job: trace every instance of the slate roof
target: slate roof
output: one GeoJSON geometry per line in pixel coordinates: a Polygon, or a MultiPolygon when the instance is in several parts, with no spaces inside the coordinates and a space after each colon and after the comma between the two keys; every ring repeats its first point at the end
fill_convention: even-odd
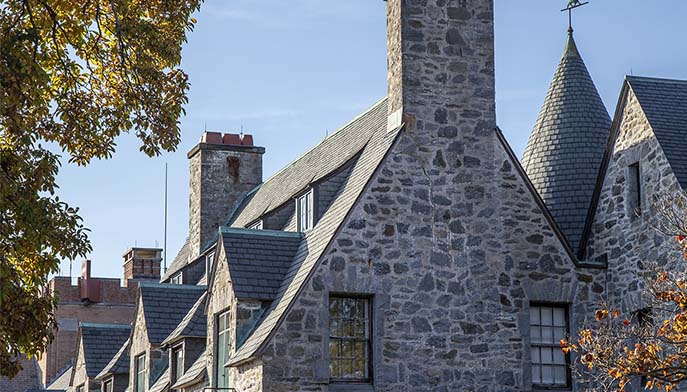
{"type": "MultiPolygon", "coordinates": [[[[387,101],[384,99],[309,152],[303,157],[312,157],[305,161],[317,166],[310,173],[315,173],[314,178],[328,171],[330,172],[359,154],[349,177],[343,185],[330,206],[313,229],[305,233],[303,238],[275,298],[259,323],[244,343],[229,360],[229,365],[236,365],[258,355],[282,320],[311,274],[322,254],[328,249],[329,245],[399,134],[402,128],[387,130],[387,101]]],[[[292,170],[298,171],[302,164],[297,161],[269,180],[282,185],[283,189],[266,183],[261,189],[271,189],[270,194],[252,198],[245,207],[232,222],[231,226],[240,226],[257,218],[258,211],[266,211],[278,202],[274,200],[287,200],[306,187],[311,180],[303,180],[304,177],[295,174],[291,175],[292,170]],[[297,179],[297,186],[288,184],[287,178],[297,179]]]]}
{"type": "Polygon", "coordinates": [[[207,367],[206,360],[208,354],[206,349],[193,364],[182,376],[178,378],[177,382],[172,386],[173,389],[177,389],[185,387],[194,384],[198,382],[205,376],[207,367]]]}
{"type": "Polygon", "coordinates": [[[526,148],[522,161],[524,169],[573,249],[577,250],[595,189],[596,181],[603,158],[611,125],[611,120],[576,46],[571,32],[565,50],[526,148]]]}
{"type": "Polygon", "coordinates": [[[130,341],[128,338],[122,345],[106,366],[102,370],[98,375],[96,375],[95,379],[100,380],[104,379],[110,375],[127,374],[129,373],[130,358],[129,355],[129,345],[130,341]]]}
{"type": "Polygon", "coordinates": [[[167,345],[174,342],[180,338],[187,337],[205,338],[207,335],[207,318],[204,312],[205,301],[207,296],[207,292],[204,292],[184,317],[179,324],[162,343],[162,345],[167,345]]]}
{"type": "Polygon", "coordinates": [[[224,248],[227,258],[233,289],[236,297],[265,300],[273,300],[277,293],[285,277],[298,250],[303,237],[300,233],[266,230],[254,230],[239,228],[223,228],[221,234],[224,248]]]}
{"type": "Polygon", "coordinates": [[[62,372],[62,374],[57,377],[51,384],[46,387],[46,390],[55,391],[66,391],[70,389],[71,375],[74,366],[70,366],[62,372]]]}
{"type": "Polygon", "coordinates": [[[266,213],[291,200],[294,195],[306,189],[308,185],[316,182],[336,170],[359,153],[378,129],[380,124],[386,125],[387,113],[386,97],[340,129],[327,137],[317,145],[267,180],[247,197],[230,220],[231,226],[238,227],[244,227],[256,220],[266,213]]]}
{"type": "Polygon", "coordinates": [[[655,135],[665,154],[682,188],[687,190],[687,150],[684,145],[687,138],[687,80],[674,80],[631,76],[627,76],[626,80],[637,98],[653,130],[655,135]]]}
{"type": "Polygon", "coordinates": [[[161,344],[179,324],[188,312],[203,294],[206,289],[204,286],[186,285],[160,284],[154,283],[142,282],[140,286],[140,294],[146,326],[149,341],[153,344],[161,344]]]}
{"type": "Polygon", "coordinates": [[[182,269],[189,264],[190,260],[190,245],[189,238],[187,238],[172,262],[168,267],[161,279],[161,283],[167,281],[176,273],[182,269]]]}
{"type": "Polygon", "coordinates": [[[161,392],[166,391],[170,383],[170,370],[168,366],[167,368],[161,375],[156,382],[152,385],[148,391],[149,392],[161,392]]]}
{"type": "Polygon", "coordinates": [[[131,330],[129,325],[81,323],[80,328],[81,342],[83,349],[87,375],[92,378],[99,374],[108,364],[129,337],[131,330]]]}

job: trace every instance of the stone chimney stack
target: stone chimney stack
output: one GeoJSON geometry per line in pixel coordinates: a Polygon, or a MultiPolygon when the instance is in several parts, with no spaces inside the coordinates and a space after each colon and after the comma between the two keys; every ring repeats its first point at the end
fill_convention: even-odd
{"type": "Polygon", "coordinates": [[[387,0],[387,29],[389,104],[389,128],[395,128],[404,121],[409,134],[416,130],[422,144],[428,142],[445,143],[447,138],[460,134],[459,138],[470,133],[493,133],[496,125],[495,112],[494,40],[493,0],[387,0]]]}
{"type": "Polygon", "coordinates": [[[190,162],[189,223],[189,240],[191,248],[191,259],[197,257],[204,246],[213,239],[219,226],[223,223],[237,203],[241,201],[246,194],[262,183],[262,156],[265,151],[264,147],[254,147],[252,135],[224,134],[213,132],[205,132],[200,141],[187,155],[190,162]]]}
{"type": "Polygon", "coordinates": [[[128,286],[130,281],[146,280],[159,281],[161,276],[162,249],[158,248],[136,248],[131,248],[123,255],[124,261],[124,283],[128,286]]]}

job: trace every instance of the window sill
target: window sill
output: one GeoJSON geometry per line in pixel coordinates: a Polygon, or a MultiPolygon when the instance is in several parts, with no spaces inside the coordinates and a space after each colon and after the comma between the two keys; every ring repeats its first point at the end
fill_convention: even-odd
{"type": "Polygon", "coordinates": [[[372,384],[362,383],[356,384],[358,383],[330,383],[329,386],[329,391],[334,392],[373,392],[376,390],[372,384]]]}

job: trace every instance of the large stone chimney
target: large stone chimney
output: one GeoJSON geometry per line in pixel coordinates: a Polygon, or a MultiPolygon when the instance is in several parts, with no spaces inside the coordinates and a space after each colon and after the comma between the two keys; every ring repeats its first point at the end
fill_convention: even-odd
{"type": "Polygon", "coordinates": [[[187,155],[190,161],[189,225],[189,239],[192,259],[198,256],[202,248],[213,239],[218,228],[236,205],[250,191],[262,182],[262,156],[265,151],[264,147],[254,147],[252,135],[223,134],[214,132],[205,132],[200,141],[187,155]]]}
{"type": "Polygon", "coordinates": [[[387,29],[389,102],[389,127],[394,128],[404,122],[409,133],[416,131],[422,145],[427,142],[445,143],[447,136],[493,133],[496,125],[495,110],[493,0],[387,0],[387,29]]]}

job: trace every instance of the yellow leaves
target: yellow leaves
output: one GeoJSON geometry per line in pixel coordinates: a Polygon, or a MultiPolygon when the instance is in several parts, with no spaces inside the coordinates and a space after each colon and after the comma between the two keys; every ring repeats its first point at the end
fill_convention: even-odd
{"type": "Polygon", "coordinates": [[[607,309],[600,309],[595,312],[595,317],[597,321],[600,321],[604,319],[608,316],[609,312],[607,309]]]}

